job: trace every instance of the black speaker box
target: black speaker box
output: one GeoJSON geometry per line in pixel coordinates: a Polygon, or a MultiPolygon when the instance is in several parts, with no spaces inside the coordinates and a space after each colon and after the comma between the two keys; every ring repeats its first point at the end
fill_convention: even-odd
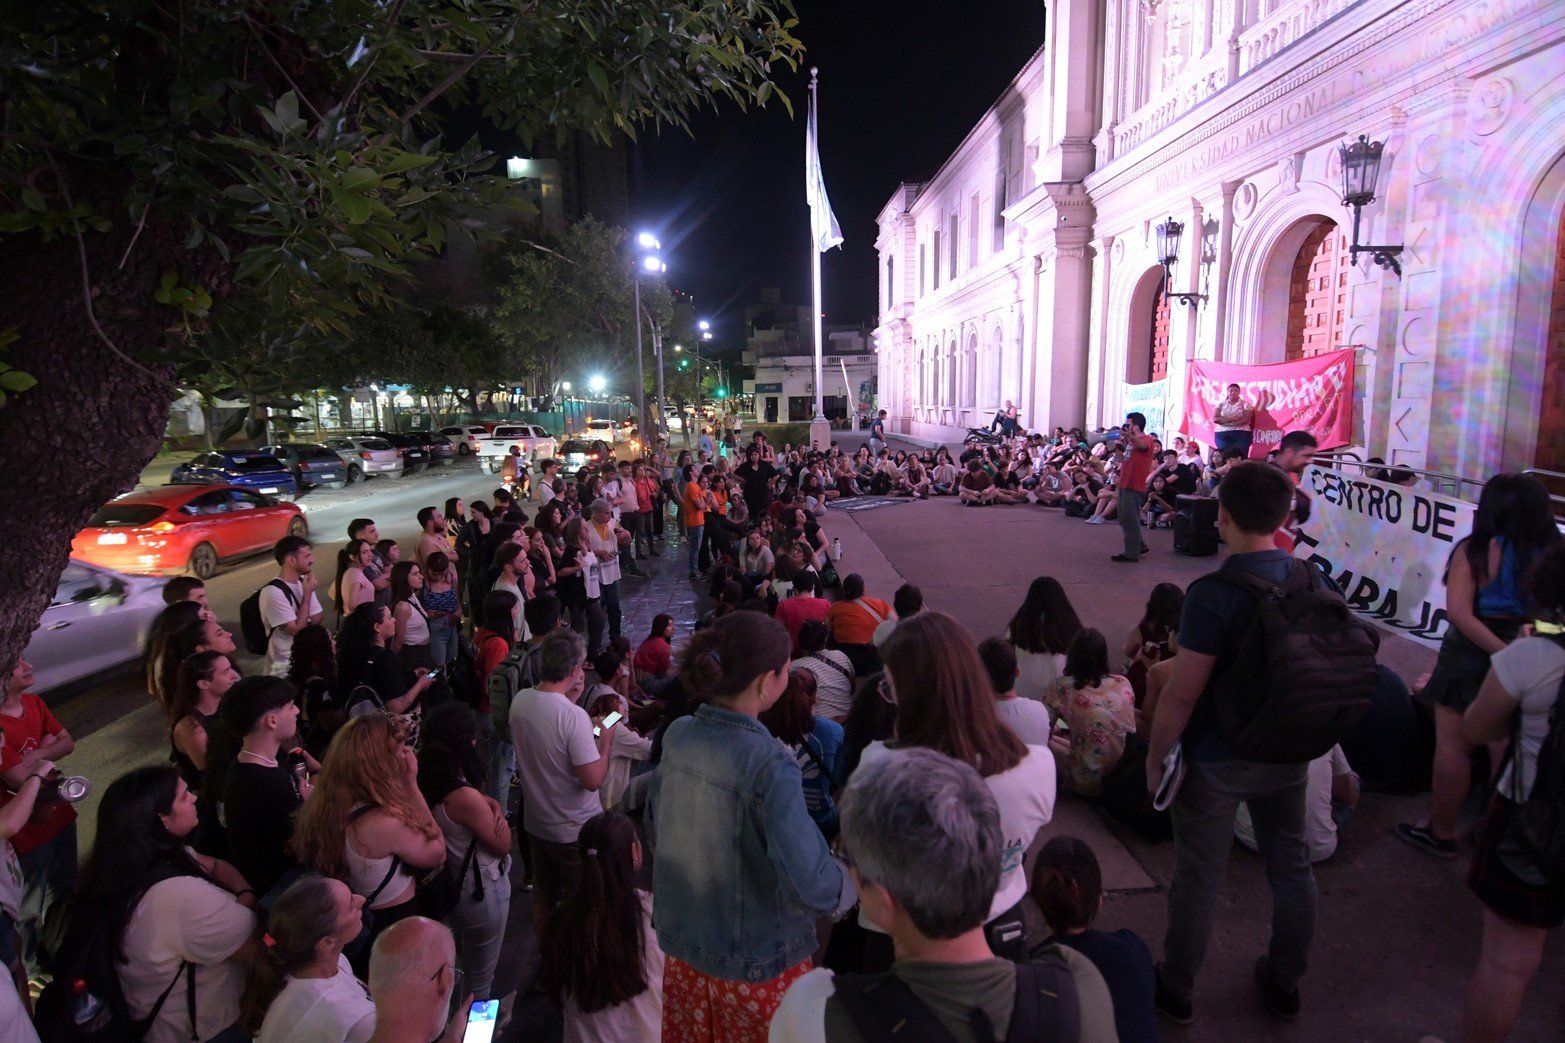
{"type": "Polygon", "coordinates": [[[1175,507],[1173,548],[1176,553],[1189,556],[1203,557],[1217,554],[1219,545],[1217,525],[1217,499],[1213,497],[1180,495],[1176,498],[1175,507]]]}

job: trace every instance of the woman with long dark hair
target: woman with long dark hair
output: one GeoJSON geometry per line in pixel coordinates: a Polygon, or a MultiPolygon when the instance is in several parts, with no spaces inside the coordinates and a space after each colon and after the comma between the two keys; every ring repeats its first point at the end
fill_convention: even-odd
{"type": "Polygon", "coordinates": [[[139,768],[113,781],[104,792],[91,851],[79,874],[73,923],[101,922],[114,948],[120,985],[131,1019],[152,1019],[144,1038],[151,1043],[182,1043],[191,1039],[210,1040],[225,1033],[237,1021],[247,962],[259,941],[253,888],[230,864],[190,853],[186,840],[197,824],[196,799],[172,765],[139,768]]]}
{"type": "MultiPolygon", "coordinates": [[[[230,659],[214,650],[195,653],[181,665],[176,686],[165,704],[170,740],[170,759],[190,789],[200,795],[207,758],[209,731],[214,725],[222,697],[241,678],[230,659]]],[[[216,800],[198,799],[199,826],[191,835],[191,843],[199,852],[217,857],[227,856],[227,848],[216,800]]]]}
{"type": "MultiPolygon", "coordinates": [[[[1471,784],[1471,757],[1477,746],[1466,739],[1460,721],[1489,673],[1491,657],[1514,641],[1530,618],[1523,584],[1533,563],[1560,541],[1547,488],[1533,475],[1497,474],[1484,485],[1470,535],[1453,546],[1444,579],[1449,625],[1425,693],[1435,704],[1436,732],[1430,817],[1423,823],[1398,823],[1396,833],[1410,844],[1443,859],[1455,858],[1460,811],[1471,784]]],[[[1491,772],[1498,770],[1505,746],[1503,738],[1489,744],[1491,772]]]]}
{"type": "Polygon", "coordinates": [[[1075,635],[1081,628],[1081,622],[1060,582],[1049,576],[1040,576],[1033,580],[1021,605],[1011,619],[1004,635],[1016,649],[1019,672],[1016,689],[1019,696],[1040,701],[1048,684],[1059,676],[1064,664],[1064,655],[1075,635]]]}
{"type": "Polygon", "coordinates": [[[1052,755],[1046,747],[1025,745],[999,717],[990,680],[968,632],[955,620],[946,614],[925,611],[901,621],[881,650],[890,691],[898,706],[896,739],[886,743],[872,743],[860,757],[861,766],[909,747],[928,747],[971,766],[985,778],[999,805],[1007,851],[985,930],[992,950],[999,956],[1018,960],[1026,954],[1026,931],[1020,903],[1027,892],[1023,856],[1040,828],[1051,820],[1056,797],[1056,774],[1052,755]]]}
{"type": "Polygon", "coordinates": [[[356,978],[342,950],[361,933],[363,900],[339,881],[312,873],[303,875],[284,890],[268,914],[264,944],[253,954],[241,1006],[239,1029],[262,1043],[366,1043],[375,1028],[375,1007],[364,984],[356,978]]]}
{"type": "Polygon", "coordinates": [[[622,814],[606,811],[583,824],[577,842],[582,868],[579,886],[552,914],[543,938],[539,986],[564,1008],[566,1041],[659,1040],[662,1031],[664,958],[651,922],[652,897],[636,886],[643,855],[634,825],[622,814]]]}
{"type": "MultiPolygon", "coordinates": [[[[472,582],[480,567],[479,563],[480,547],[485,545],[490,526],[490,513],[488,505],[481,500],[475,500],[469,507],[469,516],[453,540],[456,557],[456,568],[463,606],[470,614],[476,614],[482,600],[472,598],[472,582]]],[[[481,567],[487,571],[487,557],[481,567]]]]}
{"type": "Polygon", "coordinates": [[[1123,648],[1126,664],[1125,675],[1131,684],[1138,709],[1145,697],[1147,672],[1150,667],[1172,655],[1171,639],[1178,629],[1184,600],[1184,590],[1175,583],[1158,583],[1151,592],[1142,618],[1126,638],[1123,648]]]}
{"type": "Polygon", "coordinates": [[[411,714],[415,712],[415,703],[434,684],[430,674],[422,669],[408,670],[402,666],[389,646],[396,633],[396,622],[390,609],[372,601],[360,605],[343,623],[338,656],[338,686],[344,697],[344,708],[349,715],[381,709],[396,714],[411,714]]]}
{"type": "Polygon", "coordinates": [[[338,552],[337,571],[332,590],[333,598],[340,620],[346,618],[361,604],[375,600],[376,593],[372,582],[364,571],[374,564],[374,545],[363,539],[352,539],[338,552]]]}
{"type": "Polygon", "coordinates": [[[788,986],[811,968],[817,916],[843,913],[856,901],[854,886],[843,865],[833,859],[805,804],[796,761],[756,719],[776,702],[787,685],[791,639],[782,625],[758,612],[737,612],[692,635],[682,653],[680,679],[702,702],[693,714],[666,727],[659,769],[654,774],[646,817],[658,840],[653,889],[659,944],[666,955],[663,1037],[681,1040],[721,1039],[741,1043],[766,1040],[770,1019],[788,986]]]}
{"type": "Polygon", "coordinates": [[[511,891],[509,875],[512,832],[503,807],[484,792],[487,780],[485,758],[479,747],[478,723],[469,707],[449,702],[430,715],[423,727],[417,783],[444,837],[447,870],[457,878],[459,895],[456,907],[446,918],[456,937],[459,968],[464,972],[467,990],[477,999],[489,999],[509,914],[511,891]]]}
{"type": "Polygon", "coordinates": [[[164,642],[158,666],[160,700],[176,689],[179,668],[186,659],[199,652],[214,651],[226,656],[231,655],[236,651],[236,645],[231,634],[211,614],[206,614],[172,632],[164,642]]]}
{"type": "Polygon", "coordinates": [[[309,624],[295,635],[286,677],[296,688],[302,712],[301,738],[306,751],[318,761],[323,757],[331,738],[346,720],[344,694],[338,689],[336,673],[336,643],[330,631],[320,624],[309,624]]]}
{"type": "Polygon", "coordinates": [[[145,649],[143,664],[148,694],[160,702],[164,700],[163,677],[163,654],[167,643],[173,634],[190,624],[203,619],[212,618],[212,613],[204,604],[186,600],[169,605],[161,611],[152,624],[145,649]]]}
{"type": "Polygon", "coordinates": [[[1126,736],[1136,731],[1134,693],[1127,678],[1110,672],[1107,641],[1096,629],[1084,628],[1077,633],[1067,653],[1064,674],[1049,685],[1043,701],[1061,724],[1049,743],[1058,760],[1061,780],[1071,792],[1085,796],[1101,795],[1103,779],[1117,765],[1125,750],[1126,736]]]}

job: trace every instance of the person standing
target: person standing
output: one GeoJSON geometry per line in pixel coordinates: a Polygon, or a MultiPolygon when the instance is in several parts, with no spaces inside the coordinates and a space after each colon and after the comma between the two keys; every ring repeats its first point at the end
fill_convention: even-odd
{"type": "Polygon", "coordinates": [[[613,641],[620,636],[622,619],[620,596],[621,564],[620,557],[622,543],[620,535],[629,536],[612,520],[610,503],[601,497],[592,501],[589,511],[590,522],[585,528],[589,550],[597,559],[601,605],[607,617],[609,641],[613,641]]]}
{"type": "Polygon", "coordinates": [[[1123,436],[1129,447],[1129,455],[1118,475],[1118,519],[1124,538],[1124,551],[1110,559],[1117,562],[1135,562],[1150,549],[1142,539],[1139,520],[1148,485],[1148,478],[1154,464],[1155,440],[1145,434],[1146,417],[1141,412],[1131,412],[1127,416],[1123,429],[1123,436]]]}
{"type": "Polygon", "coordinates": [[[887,411],[883,409],[878,411],[870,426],[869,447],[873,455],[877,455],[886,448],[885,435],[885,419],[887,415],[887,411]]]}
{"type": "Polygon", "coordinates": [[[449,558],[453,557],[455,552],[448,536],[446,520],[440,509],[434,506],[427,506],[420,509],[417,514],[417,521],[422,532],[415,548],[414,560],[421,568],[425,567],[429,556],[435,552],[443,553],[449,558]]]}
{"type": "Polygon", "coordinates": [[[377,524],[369,518],[357,518],[350,522],[347,531],[350,540],[363,540],[373,548],[373,555],[371,564],[363,569],[366,578],[371,584],[374,590],[374,599],[380,604],[389,605],[390,597],[390,579],[389,574],[390,564],[381,553],[378,548],[380,541],[377,524]]]}
{"type": "Polygon", "coordinates": [[[287,673],[294,635],[305,626],[320,622],[323,617],[323,609],[316,595],[316,580],[313,574],[313,550],[307,540],[298,536],[285,536],[274,545],[274,556],[280,567],[279,577],[261,590],[259,605],[262,619],[268,634],[268,645],[266,654],[267,672],[275,676],[282,676],[287,673]]]}
{"type": "Polygon", "coordinates": [[[653,542],[655,536],[661,536],[661,514],[659,507],[661,496],[660,483],[652,476],[651,468],[644,464],[637,464],[633,469],[633,481],[638,509],[636,526],[633,532],[633,548],[638,558],[661,556],[653,542]],[[644,554],[641,549],[644,539],[646,549],[644,554]]]}
{"type": "Polygon", "coordinates": [[[1254,406],[1243,398],[1238,384],[1229,384],[1226,390],[1226,396],[1213,413],[1214,443],[1219,452],[1225,452],[1229,449],[1238,449],[1248,458],[1253,438],[1254,406]]]}
{"type": "MultiPolygon", "coordinates": [[[[1256,980],[1267,1009],[1282,1020],[1296,1019],[1300,1009],[1299,982],[1306,969],[1315,926],[1317,894],[1306,842],[1307,763],[1257,763],[1236,758],[1220,734],[1214,681],[1222,675],[1247,634],[1255,611],[1255,596],[1235,584],[1208,578],[1190,585],[1184,604],[1171,678],[1159,694],[1150,734],[1146,773],[1149,793],[1159,792],[1166,757],[1179,742],[1186,773],[1171,806],[1176,862],[1168,903],[1168,924],[1156,995],[1158,1011],[1177,1024],[1189,1024],[1194,1016],[1191,998],[1213,928],[1240,802],[1248,804],[1273,895],[1272,932],[1269,953],[1256,963],[1256,980]]],[[[1272,536],[1288,512],[1294,487],[1282,470],[1259,462],[1239,462],[1218,487],[1218,528],[1231,553],[1223,567],[1238,569],[1275,584],[1293,575],[1294,559],[1273,545],[1272,536]]]]}

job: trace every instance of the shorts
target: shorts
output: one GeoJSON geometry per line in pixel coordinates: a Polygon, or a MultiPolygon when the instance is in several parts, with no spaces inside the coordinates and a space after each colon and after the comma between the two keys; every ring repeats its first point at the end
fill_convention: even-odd
{"type": "MultiPolygon", "coordinates": [[[[1427,696],[1437,705],[1462,713],[1473,703],[1490,667],[1490,655],[1475,645],[1451,625],[1441,643],[1436,664],[1425,689],[1427,696]]],[[[1518,636],[1523,620],[1511,618],[1480,617],[1480,621],[1500,638],[1508,642],[1518,636]]]]}
{"type": "Polygon", "coordinates": [[[528,833],[527,840],[534,883],[534,900],[549,908],[556,907],[578,887],[581,873],[581,855],[575,843],[564,844],[543,839],[528,833]]]}
{"type": "Polygon", "coordinates": [[[667,956],[664,969],[662,1043],[768,1043],[771,1019],[789,986],[814,967],[809,958],[785,970],[779,976],[763,982],[731,981],[711,976],[672,956],[667,956]]]}
{"type": "Polygon", "coordinates": [[[1557,928],[1565,924],[1565,886],[1536,885],[1526,882],[1508,863],[1525,857],[1518,852],[1504,852],[1502,842],[1517,805],[1508,799],[1497,797],[1492,800],[1489,811],[1480,827],[1477,849],[1467,879],[1468,886],[1486,908],[1497,915],[1521,925],[1541,929],[1557,928]]]}

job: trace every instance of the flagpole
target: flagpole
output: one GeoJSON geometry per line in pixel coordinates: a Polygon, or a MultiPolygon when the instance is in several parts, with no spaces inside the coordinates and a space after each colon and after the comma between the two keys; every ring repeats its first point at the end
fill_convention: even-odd
{"type": "MultiPolygon", "coordinates": [[[[821,248],[813,234],[810,246],[811,260],[813,305],[814,363],[815,415],[811,427],[811,439],[817,448],[823,451],[830,446],[830,428],[823,411],[823,334],[821,274],[821,248]]],[[[816,134],[818,115],[818,67],[812,67],[810,84],[812,137],[816,134]]],[[[814,143],[818,151],[818,138],[814,143]]]]}

